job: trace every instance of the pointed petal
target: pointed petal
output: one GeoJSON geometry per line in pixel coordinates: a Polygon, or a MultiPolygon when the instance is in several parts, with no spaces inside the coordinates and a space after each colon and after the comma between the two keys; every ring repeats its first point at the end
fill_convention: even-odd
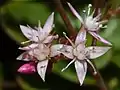
{"type": "Polygon", "coordinates": [[[53,40],[58,38],[58,35],[54,36],[49,36],[42,42],[45,43],[49,43],[53,41],[53,40]]]}
{"type": "Polygon", "coordinates": [[[25,64],[21,66],[18,70],[18,72],[26,74],[30,74],[31,73],[36,72],[35,67],[35,65],[33,64],[30,63],[32,62],[25,64]]]}
{"type": "Polygon", "coordinates": [[[17,60],[30,61],[31,59],[30,58],[30,54],[29,56],[28,52],[25,52],[23,53],[15,59],[17,59],[17,60]]]}
{"type": "Polygon", "coordinates": [[[108,41],[106,40],[96,33],[94,32],[89,32],[90,34],[98,40],[106,44],[111,45],[113,45],[108,41]]]}
{"type": "Polygon", "coordinates": [[[63,44],[55,44],[57,45],[52,45],[50,48],[51,53],[50,51],[50,57],[53,57],[60,54],[61,53],[60,50],[63,46],[63,44]]]}
{"type": "Polygon", "coordinates": [[[45,61],[38,62],[37,67],[38,74],[39,74],[43,81],[45,81],[45,76],[48,64],[48,60],[43,60],[45,61]]]}
{"type": "Polygon", "coordinates": [[[33,41],[37,41],[38,38],[35,36],[38,36],[37,31],[31,28],[21,25],[20,26],[22,32],[29,40],[33,41]]]}
{"type": "Polygon", "coordinates": [[[85,62],[81,62],[77,60],[75,62],[75,67],[78,79],[79,79],[80,85],[82,85],[86,75],[87,69],[87,63],[85,62]]]}
{"type": "Polygon", "coordinates": [[[67,58],[72,59],[74,58],[73,53],[73,47],[68,45],[63,45],[63,46],[60,51],[61,53],[67,57],[67,58]]]}
{"type": "Polygon", "coordinates": [[[91,47],[87,47],[85,50],[88,55],[86,56],[90,59],[94,59],[101,56],[107,52],[111,47],[103,47],[93,46],[89,46],[91,47]]]}
{"type": "Polygon", "coordinates": [[[34,43],[33,44],[23,47],[19,47],[19,49],[24,50],[28,50],[36,48],[38,45],[39,44],[34,43]]]}
{"type": "Polygon", "coordinates": [[[84,23],[82,18],[72,6],[70,3],[67,3],[74,15],[80,20],[82,24],[84,23]]]}
{"type": "Polygon", "coordinates": [[[86,40],[86,30],[81,30],[83,31],[80,30],[77,36],[75,41],[75,45],[77,45],[86,40]]]}
{"type": "Polygon", "coordinates": [[[54,11],[48,18],[43,28],[43,30],[46,36],[48,36],[48,35],[51,31],[53,27],[54,15],[54,11]]]}

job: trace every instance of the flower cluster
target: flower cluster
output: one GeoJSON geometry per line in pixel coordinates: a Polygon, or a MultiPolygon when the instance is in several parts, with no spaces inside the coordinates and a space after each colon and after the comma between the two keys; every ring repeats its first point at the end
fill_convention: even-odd
{"type": "Polygon", "coordinates": [[[18,72],[25,73],[29,73],[36,72],[36,70],[44,82],[45,80],[45,76],[49,60],[51,60],[51,57],[54,57],[62,54],[72,61],[64,68],[60,71],[63,71],[69,67],[72,63],[74,63],[76,71],[80,85],[82,85],[87,71],[87,63],[90,64],[94,71],[94,74],[98,73],[97,72],[94,66],[91,61],[91,59],[94,59],[101,56],[107,52],[111,47],[107,46],[108,47],[96,46],[90,46],[86,47],[85,42],[86,44],[86,35],[87,31],[89,33],[98,40],[106,44],[111,45],[111,43],[104,39],[95,32],[96,31],[98,31],[102,26],[102,24],[106,21],[99,21],[101,14],[95,17],[93,17],[94,11],[90,16],[90,9],[91,5],[89,5],[89,7],[87,15],[83,21],[83,19],[76,11],[72,6],[69,2],[68,5],[75,16],[80,20],[83,25],[84,29],[81,29],[78,33],[76,37],[75,42],[72,42],[66,34],[64,31],[63,33],[65,37],[70,43],[72,45],[62,44],[52,44],[52,41],[59,38],[58,35],[54,35],[50,34],[54,25],[53,23],[54,19],[54,13],[51,14],[46,21],[45,26],[44,24],[43,29],[40,24],[40,22],[37,28],[36,26],[34,29],[29,26],[25,27],[27,26],[20,25],[21,30],[25,37],[29,39],[28,41],[22,42],[22,44],[29,43],[31,43],[30,44],[24,47],[20,47],[19,49],[24,50],[26,51],[20,55],[17,59],[18,60],[30,61],[30,62],[25,64],[18,69],[18,72]]]}

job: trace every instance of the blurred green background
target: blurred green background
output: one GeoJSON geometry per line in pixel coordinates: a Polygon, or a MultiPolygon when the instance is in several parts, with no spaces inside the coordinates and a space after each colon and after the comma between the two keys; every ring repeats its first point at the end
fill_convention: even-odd
{"type": "MultiPolygon", "coordinates": [[[[1,44],[0,57],[0,90],[99,90],[95,81],[90,72],[87,72],[87,75],[85,79],[84,85],[81,87],[79,85],[74,67],[74,65],[71,65],[65,72],[61,72],[61,69],[66,66],[68,62],[67,62],[63,60],[59,62],[54,64],[53,70],[54,71],[46,75],[46,82],[44,83],[38,75],[37,73],[31,74],[21,74],[17,72],[17,69],[26,62],[16,60],[16,57],[22,53],[22,51],[18,50],[19,45],[20,47],[20,42],[25,41],[26,39],[23,35],[19,27],[19,25],[29,25],[33,27],[38,25],[38,20],[40,20],[42,25],[44,25],[45,21],[50,14],[54,11],[55,13],[55,17],[54,24],[55,22],[55,27],[53,30],[57,33],[62,36],[62,32],[66,30],[67,29],[64,24],[64,23],[59,14],[56,10],[55,6],[52,0],[2,0],[0,4],[0,18],[1,22],[0,31],[0,40],[1,44]]],[[[94,60],[96,65],[104,79],[106,84],[109,88],[109,90],[120,90],[120,14],[119,14],[111,16],[107,24],[109,28],[105,29],[102,29],[100,33],[101,35],[102,36],[108,40],[113,43],[113,48],[103,56],[94,60]]],[[[82,10],[86,8],[88,4],[93,2],[90,0],[68,0],[77,10],[78,12],[82,14],[82,10]]],[[[63,5],[74,28],[78,31],[80,27],[80,23],[71,13],[68,7],[64,2],[63,5]]],[[[106,0],[104,5],[109,5],[114,9],[118,8],[120,4],[120,0],[106,0]]],[[[87,44],[90,45],[91,41],[91,37],[89,34],[87,44]]],[[[102,8],[103,14],[106,8],[102,8]]],[[[103,45],[102,43],[98,42],[98,45],[103,45]]]]}

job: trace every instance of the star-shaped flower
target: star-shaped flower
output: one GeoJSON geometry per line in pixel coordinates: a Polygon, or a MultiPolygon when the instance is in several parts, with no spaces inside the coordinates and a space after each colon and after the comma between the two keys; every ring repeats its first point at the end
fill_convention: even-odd
{"type": "Polygon", "coordinates": [[[95,68],[92,63],[89,59],[94,59],[101,56],[107,52],[111,47],[107,47],[93,46],[85,47],[86,31],[84,30],[82,31],[80,31],[77,36],[75,42],[75,44],[67,37],[65,33],[64,34],[65,36],[71,44],[73,46],[67,45],[63,45],[63,47],[64,48],[60,49],[60,52],[68,58],[71,59],[73,59],[66,67],[61,70],[63,71],[69,67],[69,65],[71,65],[74,61],[75,67],[77,74],[80,84],[81,85],[82,85],[87,71],[87,63],[89,63],[93,68],[95,74],[97,73],[95,69],[95,68]]]}
{"type": "MultiPolygon", "coordinates": [[[[23,34],[30,40],[26,42],[32,41],[33,43],[29,45],[24,47],[21,47],[18,49],[25,50],[27,51],[23,53],[17,58],[17,60],[32,61],[37,60],[38,64],[37,62],[37,71],[39,75],[40,75],[44,82],[45,80],[45,75],[48,63],[49,58],[53,57],[60,54],[59,49],[63,46],[59,44],[60,45],[55,44],[57,45],[51,45],[51,42],[54,38],[58,38],[58,36],[53,36],[48,34],[51,32],[53,25],[53,21],[54,13],[52,13],[48,18],[43,28],[43,30],[40,26],[36,29],[38,30],[35,30],[29,27],[21,26],[20,27],[23,33],[23,34]]],[[[27,66],[27,69],[29,65],[30,67],[29,69],[32,67],[30,66],[32,65],[28,64],[25,65],[24,67],[26,67],[26,66],[27,65],[27,66]]],[[[24,43],[26,43],[25,41],[24,43]]],[[[29,71],[31,70],[29,70],[27,70],[29,71]]]]}
{"type": "Polygon", "coordinates": [[[26,47],[18,48],[23,50],[28,48],[29,49],[34,48],[38,45],[38,41],[40,43],[44,43],[44,44],[52,42],[53,39],[58,38],[58,35],[54,36],[53,35],[49,35],[52,30],[52,29],[54,25],[53,26],[54,16],[54,11],[48,18],[46,21],[45,26],[44,24],[43,29],[40,25],[40,22],[37,28],[36,26],[35,29],[31,28],[30,26],[26,27],[27,26],[20,25],[21,30],[25,37],[27,37],[29,40],[21,43],[23,44],[28,42],[32,42],[30,41],[34,42],[36,42],[26,47]]]}
{"type": "Polygon", "coordinates": [[[90,11],[92,10],[90,10],[92,5],[90,3],[88,7],[87,16],[86,14],[84,19],[83,19],[72,6],[69,2],[68,5],[73,13],[80,21],[84,26],[85,30],[89,32],[87,33],[89,33],[98,40],[106,44],[111,45],[112,45],[112,44],[103,38],[98,34],[94,31],[98,31],[101,27],[102,29],[102,23],[103,25],[106,21],[107,20],[100,21],[99,22],[101,14],[102,13],[99,14],[95,17],[93,17],[95,11],[95,9],[91,15],[90,16],[90,11]]]}

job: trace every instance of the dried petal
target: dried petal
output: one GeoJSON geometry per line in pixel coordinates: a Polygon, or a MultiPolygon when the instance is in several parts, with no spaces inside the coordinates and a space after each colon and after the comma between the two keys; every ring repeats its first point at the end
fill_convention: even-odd
{"type": "Polygon", "coordinates": [[[94,59],[103,55],[112,47],[103,47],[93,46],[89,46],[91,47],[87,47],[85,50],[88,55],[86,56],[90,59],[94,59]]]}
{"type": "Polygon", "coordinates": [[[87,69],[87,63],[85,62],[81,62],[77,60],[75,62],[75,67],[77,74],[80,84],[81,85],[82,85],[86,75],[87,69]]]}
{"type": "Polygon", "coordinates": [[[48,60],[43,60],[45,61],[38,62],[37,67],[37,71],[40,76],[44,82],[45,80],[45,76],[48,64],[48,60]]]}
{"type": "Polygon", "coordinates": [[[96,33],[95,32],[91,32],[89,31],[90,34],[98,40],[106,44],[111,45],[113,45],[111,43],[106,40],[96,33]]]}

